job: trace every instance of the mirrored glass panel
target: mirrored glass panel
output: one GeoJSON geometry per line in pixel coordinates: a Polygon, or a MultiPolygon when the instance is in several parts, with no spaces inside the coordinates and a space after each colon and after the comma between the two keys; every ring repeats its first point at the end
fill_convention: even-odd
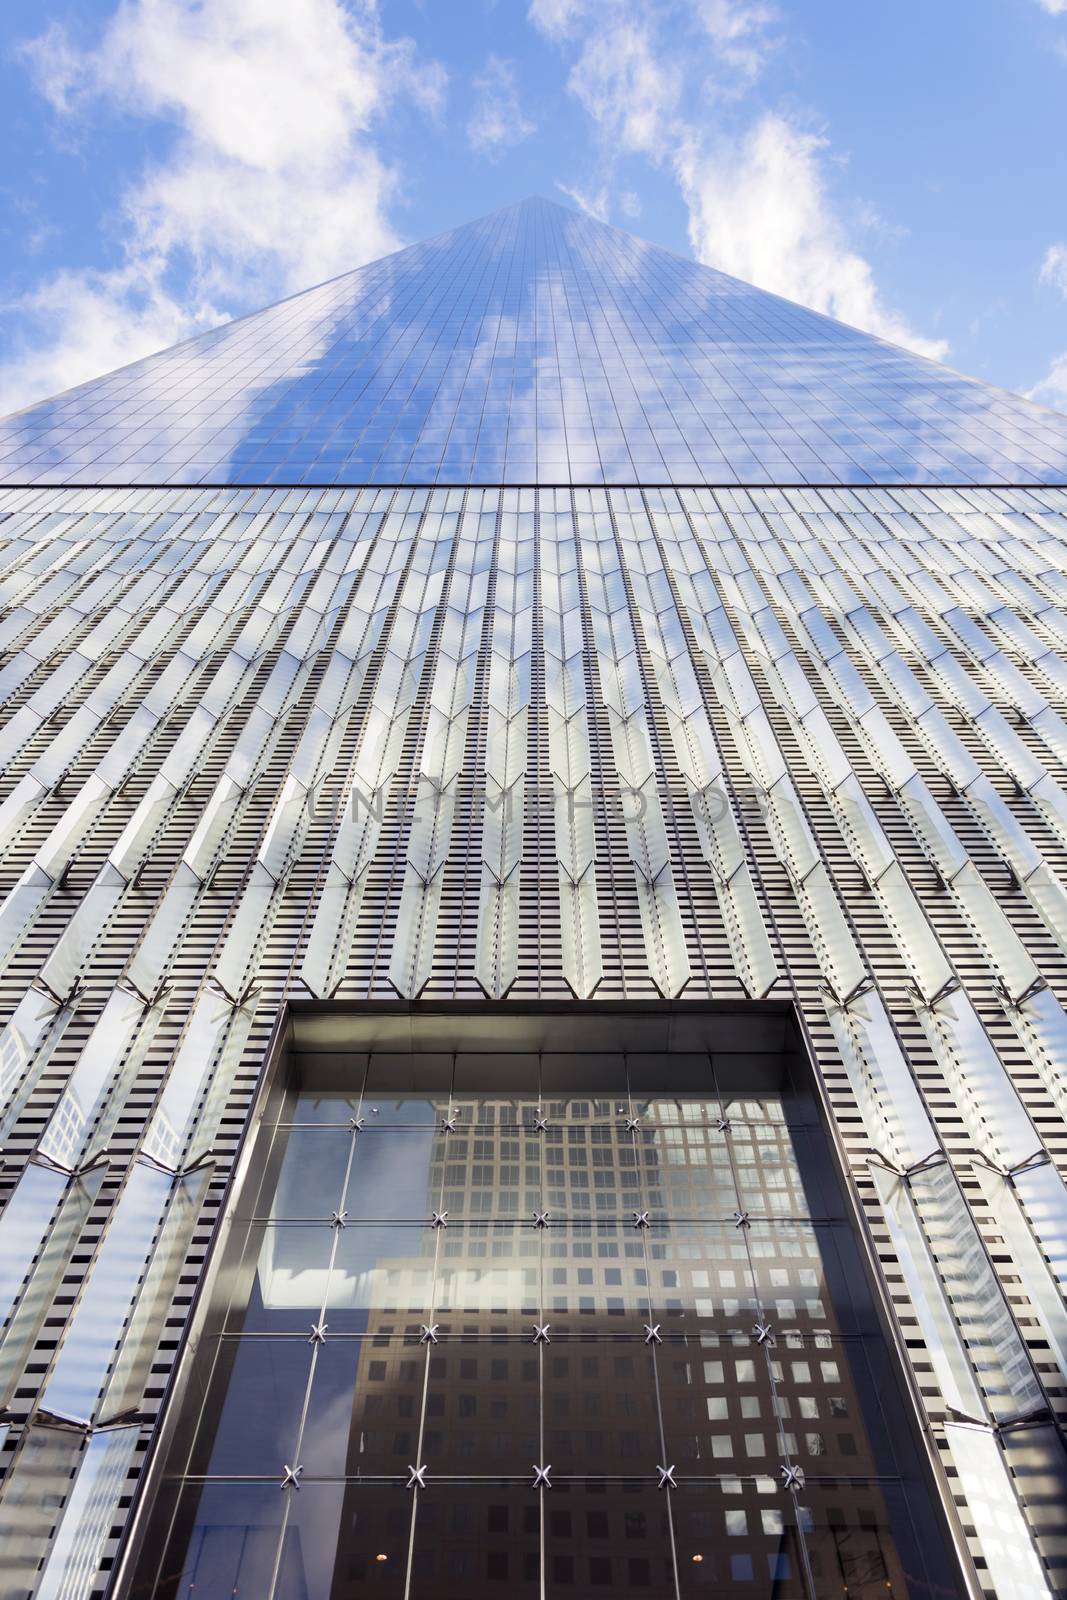
{"type": "Polygon", "coordinates": [[[232,1229],[220,1278],[218,1326],[198,1349],[157,1514],[163,1569],[144,1556],[144,1594],[261,1593],[265,1600],[311,1597],[643,1594],[652,1597],[954,1594],[892,1354],[876,1319],[861,1248],[849,1225],[828,1144],[784,1061],[775,1090],[766,1057],[751,1095],[710,1055],[680,1058],[674,1093],[670,1051],[633,1074],[625,1053],[591,1053],[587,1080],[579,1053],[491,1051],[453,1056],[398,1053],[398,1090],[389,1086],[386,1051],[374,1055],[353,1116],[322,1115],[353,1102],[321,1090],[306,1062],[298,1084],[271,1095],[245,1185],[257,1198],[232,1229]]]}
{"type": "Polygon", "coordinates": [[[1067,423],[1053,413],[559,205],[535,197],[410,247],[7,418],[0,428],[0,478],[7,483],[177,484],[524,483],[560,484],[1023,483],[1062,481],[1067,464],[1067,423]]]}

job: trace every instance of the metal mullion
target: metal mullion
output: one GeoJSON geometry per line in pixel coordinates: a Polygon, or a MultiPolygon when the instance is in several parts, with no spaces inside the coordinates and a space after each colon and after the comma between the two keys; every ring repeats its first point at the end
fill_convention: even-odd
{"type": "MultiPolygon", "coordinates": [[[[333,1226],[330,1256],[323,1298],[319,1306],[320,1326],[325,1318],[335,1264],[338,1242],[342,1224],[333,1226]]],[[[346,1195],[355,1153],[355,1147],[358,1134],[354,1129],[350,1135],[350,1145],[344,1177],[342,1181],[337,1211],[339,1216],[343,1213],[345,1195],[346,1195]]],[[[301,1432],[303,1425],[303,1416],[301,1422],[301,1432]]]]}
{"type": "MultiPolygon", "coordinates": [[[[666,1436],[655,1338],[646,1341],[650,1350],[655,1397],[660,1450],[663,1466],[668,1467],[666,1436]]],[[[646,1275],[645,1295],[648,1326],[652,1328],[654,1315],[651,1288],[652,1269],[649,1254],[649,1229],[640,1227],[646,1275]]],[[[669,1487],[663,1491],[667,1496],[667,1512],[673,1576],[676,1600],[681,1600],[679,1568],[671,1504],[671,1492],[669,1487]]],[[[626,1073],[626,1101],[630,1118],[635,1116],[629,1076],[628,1058],[624,1051],[624,1069],[626,1073]]],[[[641,1172],[639,1135],[637,1129],[630,1129],[630,1138],[637,1157],[639,1178],[641,1172]]],[[[620,1227],[624,1223],[620,1217],[620,1227]]],[[[639,1205],[641,1199],[639,1186],[639,1205]]]]}
{"type": "MultiPolygon", "coordinates": [[[[649,1341],[657,1417],[657,1424],[662,1464],[668,1468],[666,1437],[657,1353],[655,1340],[649,1341]]],[[[674,1532],[670,1488],[663,1490],[667,1496],[667,1515],[676,1600],[680,1600],[680,1581],[677,1548],[674,1532]]],[[[651,1298],[651,1270],[648,1248],[647,1229],[642,1229],[642,1245],[646,1268],[646,1306],[650,1327],[654,1315],[651,1298]]],[[[636,1142],[637,1135],[632,1132],[631,1137],[636,1142]]]]}
{"type": "MultiPolygon", "coordinates": [[[[774,1335],[772,1330],[771,1340],[764,1343],[762,1353],[766,1365],[774,1410],[775,1432],[779,1438],[781,1464],[795,1465],[786,1447],[786,1437],[779,1405],[780,1395],[771,1357],[774,1335]]],[[[803,1581],[811,1600],[820,1600],[799,1515],[796,1519],[796,1536],[803,1569],[803,1581]]],[[[745,1250],[753,1293],[762,1325],[767,1326],[765,1309],[761,1298],[746,1223],[739,1222],[739,1230],[744,1236],[745,1250]]],[[[731,1130],[727,1127],[724,1134],[733,1179],[739,1217],[746,1217],[745,1205],[738,1177],[738,1168],[732,1145],[731,1130]]],[[[722,1104],[713,1056],[709,1052],[709,1064],[718,1097],[722,1104]]],[[[795,1513],[799,1502],[792,1492],[779,1485],[779,1492],[793,1496],[790,1502],[795,1513]]]]}
{"type": "MultiPolygon", "coordinates": [[[[428,1389],[429,1365],[433,1344],[432,1338],[426,1340],[423,1380],[418,1433],[414,1466],[421,1467],[426,1414],[426,1401],[428,1389]]],[[[409,1530],[407,1565],[404,1590],[404,1600],[409,1600],[412,1574],[414,1543],[420,1494],[424,1492],[416,1486],[412,1491],[412,1503],[409,1530]]],[[[429,1327],[433,1326],[439,1257],[441,1227],[435,1230],[435,1247],[433,1277],[428,1314],[430,1318],[429,1327]]]]}
{"type": "MultiPolygon", "coordinates": [[[[432,1338],[427,1338],[426,1342],[419,1424],[414,1466],[421,1467],[426,1414],[426,1399],[428,1391],[429,1365],[433,1344],[432,1338]]],[[[411,1583],[414,1545],[419,1499],[421,1491],[417,1486],[412,1492],[413,1500],[409,1525],[408,1551],[404,1590],[404,1600],[408,1600],[411,1583]]],[[[441,1248],[440,1237],[444,1229],[435,1227],[435,1244],[433,1272],[428,1310],[429,1328],[433,1328],[437,1285],[437,1274],[441,1248]]],[[[455,1052],[452,1054],[452,1075],[448,1096],[449,1116],[451,1116],[455,1083],[455,1052]]],[[[445,1180],[445,1164],[442,1160],[441,1183],[437,1195],[438,1209],[441,1205],[445,1180]]]]}
{"type": "MultiPolygon", "coordinates": [[[[358,1126],[364,1115],[364,1106],[366,1102],[366,1091],[373,1051],[369,1048],[365,1053],[366,1059],[362,1074],[359,1091],[356,1100],[355,1119],[357,1132],[362,1130],[358,1126]]],[[[293,943],[293,951],[298,950],[303,929],[303,920],[293,943]]],[[[290,981],[287,974],[286,987],[286,993],[288,994],[290,981]]],[[[306,919],[306,905],[305,907],[305,921],[306,919]]]]}
{"type": "MultiPolygon", "coordinates": [[[[294,1469],[301,1470],[300,1457],[306,1420],[319,1354],[319,1341],[312,1333],[313,1346],[294,1448],[294,1469]]],[[[281,1558],[292,1503],[287,1499],[275,1553],[272,1575],[266,1600],[274,1600],[280,1569],[281,1558]]],[[[337,1249],[340,1227],[334,1225],[329,1262],[322,1299],[319,1304],[319,1327],[325,1327],[325,1307],[329,1296],[337,1249]]],[[[354,1130],[350,1137],[350,1146],[341,1188],[338,1211],[342,1211],[354,1154],[356,1136],[354,1130]]],[[[300,1492],[297,1485],[292,1492],[300,1492]]]]}
{"type": "MultiPolygon", "coordinates": [[[[538,1411],[539,1465],[552,1465],[546,1462],[545,1433],[545,1391],[544,1368],[545,1348],[543,1342],[538,1343],[538,1411]]],[[[545,1600],[545,1515],[544,1496],[546,1491],[543,1487],[538,1489],[539,1531],[539,1584],[541,1600],[545,1600]]],[[[544,1248],[546,1227],[539,1227],[538,1292],[538,1326],[544,1326],[545,1309],[544,1288],[544,1248]]],[[[542,1078],[543,1057],[539,1051],[538,1060],[538,1118],[543,1117],[542,1078]]],[[[541,1159],[541,1206],[546,1207],[544,1186],[545,1164],[541,1159]]]]}

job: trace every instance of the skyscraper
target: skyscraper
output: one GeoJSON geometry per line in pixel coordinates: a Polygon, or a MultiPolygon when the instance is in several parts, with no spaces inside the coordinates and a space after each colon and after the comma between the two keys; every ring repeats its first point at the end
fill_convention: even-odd
{"type": "Polygon", "coordinates": [[[524,1595],[1038,1597],[1066,1591],[1067,1232],[1067,420],[557,206],[532,200],[411,248],[0,423],[0,817],[2,1390],[1,1593],[59,1600],[114,1594],[203,1600],[524,1595]]]}

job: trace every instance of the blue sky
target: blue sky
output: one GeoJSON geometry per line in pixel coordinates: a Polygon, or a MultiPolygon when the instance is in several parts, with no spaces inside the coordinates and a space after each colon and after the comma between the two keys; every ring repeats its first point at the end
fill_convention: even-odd
{"type": "Polygon", "coordinates": [[[641,235],[944,360],[958,368],[1067,410],[1067,0],[580,0],[77,0],[5,0],[6,48],[0,63],[0,412],[22,405],[410,242],[535,192],[577,204],[641,235]]]}

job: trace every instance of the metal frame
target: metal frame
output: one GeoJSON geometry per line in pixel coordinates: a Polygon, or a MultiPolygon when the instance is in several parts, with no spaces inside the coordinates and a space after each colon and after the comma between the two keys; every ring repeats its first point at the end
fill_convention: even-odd
{"type": "Polygon", "coordinates": [[[290,1061],[305,1050],[331,1055],[354,1049],[488,1053],[503,1050],[626,1050],[630,1053],[722,1050],[724,1043],[774,1056],[782,1076],[811,1091],[819,1125],[834,1152],[837,1183],[865,1269],[870,1302],[883,1338],[896,1359],[906,1430],[916,1446],[916,1460],[927,1470],[932,1503],[939,1506],[968,1600],[981,1600],[982,1591],[943,1466],[926,1423],[917,1384],[845,1153],[800,1010],[788,1001],[657,1001],[611,1004],[588,1001],[523,1003],[397,1002],[292,1001],[279,1013],[243,1132],[239,1156],[234,1165],[168,1387],[146,1469],[142,1472],[122,1549],[107,1590],[110,1600],[129,1595],[151,1531],[163,1473],[189,1420],[184,1404],[193,1367],[213,1309],[213,1291],[227,1258],[226,1249],[235,1202],[264,1156],[257,1137],[274,1093],[279,1089],[290,1061]]]}

